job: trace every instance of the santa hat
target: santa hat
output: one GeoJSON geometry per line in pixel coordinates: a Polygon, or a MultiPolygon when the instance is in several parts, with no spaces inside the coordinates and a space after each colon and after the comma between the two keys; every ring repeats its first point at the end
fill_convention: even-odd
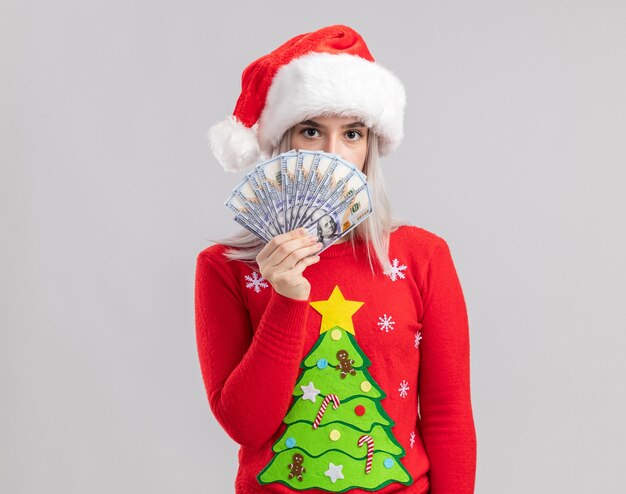
{"type": "Polygon", "coordinates": [[[226,171],[239,171],[269,156],[285,132],[296,124],[316,116],[332,115],[357,117],[378,136],[380,154],[384,155],[394,150],[402,140],[405,99],[404,87],[397,77],[388,70],[375,62],[362,37],[348,26],[336,25],[294,37],[270,53],[251,63],[242,73],[242,89],[233,114],[212,127],[208,134],[211,150],[226,171]]]}

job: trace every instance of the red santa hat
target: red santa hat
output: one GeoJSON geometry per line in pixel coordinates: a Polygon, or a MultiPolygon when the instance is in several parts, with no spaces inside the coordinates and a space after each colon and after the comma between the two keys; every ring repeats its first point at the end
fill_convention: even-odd
{"type": "Polygon", "coordinates": [[[384,155],[394,150],[402,140],[405,99],[404,87],[397,77],[388,70],[375,62],[362,37],[348,26],[336,25],[294,37],[270,53],[251,63],[242,73],[242,89],[233,114],[209,129],[208,137],[212,151],[226,171],[239,171],[269,156],[286,130],[307,119],[323,115],[356,116],[378,136],[380,154],[384,155]]]}

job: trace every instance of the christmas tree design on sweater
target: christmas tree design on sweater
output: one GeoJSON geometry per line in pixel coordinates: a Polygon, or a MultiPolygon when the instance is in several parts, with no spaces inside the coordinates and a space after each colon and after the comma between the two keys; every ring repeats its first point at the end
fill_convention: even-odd
{"type": "Polygon", "coordinates": [[[309,303],[322,317],[319,339],[301,363],[303,370],[294,389],[294,401],[284,419],[287,429],[273,446],[274,457],[256,478],[262,484],[278,482],[298,491],[315,488],[333,492],[342,492],[356,488],[374,491],[394,482],[411,485],[414,481],[400,461],[405,452],[390,430],[395,425],[380,403],[386,396],[367,370],[371,362],[356,342],[352,316],[364,303],[346,300],[337,285],[328,300],[309,303]]]}

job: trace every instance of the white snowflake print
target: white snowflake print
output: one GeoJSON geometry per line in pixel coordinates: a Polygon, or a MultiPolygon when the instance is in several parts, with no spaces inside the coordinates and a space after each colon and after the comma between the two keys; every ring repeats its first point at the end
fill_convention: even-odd
{"type": "Polygon", "coordinates": [[[395,281],[398,279],[405,279],[405,274],[401,271],[405,271],[407,268],[407,266],[403,264],[399,264],[399,260],[397,258],[392,260],[392,265],[389,271],[386,271],[384,274],[390,277],[391,281],[395,281]]]}
{"type": "Polygon", "coordinates": [[[409,389],[410,389],[407,381],[405,380],[403,380],[400,384],[400,388],[398,388],[399,393],[402,398],[405,398],[408,394],[409,389]]]}
{"type": "Polygon", "coordinates": [[[415,348],[419,348],[418,347],[422,338],[421,332],[417,331],[415,335],[415,340],[414,344],[415,348]]]}
{"type": "Polygon", "coordinates": [[[256,271],[251,273],[253,275],[245,275],[245,279],[247,280],[246,287],[247,288],[253,289],[256,293],[260,292],[262,288],[266,288],[269,286],[265,279],[258,273],[256,271]]]}
{"type": "Polygon", "coordinates": [[[415,433],[413,430],[410,434],[410,448],[413,449],[415,441],[415,433]]]}
{"type": "Polygon", "coordinates": [[[391,316],[387,316],[387,314],[383,314],[383,316],[379,316],[379,322],[376,324],[380,327],[381,331],[384,330],[385,332],[389,332],[389,331],[394,329],[395,321],[393,321],[391,316]]]}

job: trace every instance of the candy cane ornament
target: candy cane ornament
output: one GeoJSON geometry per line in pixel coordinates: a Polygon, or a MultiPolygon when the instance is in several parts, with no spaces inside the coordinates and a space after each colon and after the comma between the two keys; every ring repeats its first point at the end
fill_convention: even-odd
{"type": "Polygon", "coordinates": [[[362,435],[358,441],[358,446],[361,447],[365,443],[367,443],[367,457],[366,461],[365,474],[370,473],[371,469],[374,450],[374,441],[372,437],[367,435],[362,435]]]}
{"type": "Polygon", "coordinates": [[[316,418],[313,424],[313,428],[316,429],[319,427],[320,423],[328,405],[332,400],[333,404],[333,408],[336,409],[340,406],[340,401],[336,394],[328,394],[324,399],[317,414],[316,418]]]}

